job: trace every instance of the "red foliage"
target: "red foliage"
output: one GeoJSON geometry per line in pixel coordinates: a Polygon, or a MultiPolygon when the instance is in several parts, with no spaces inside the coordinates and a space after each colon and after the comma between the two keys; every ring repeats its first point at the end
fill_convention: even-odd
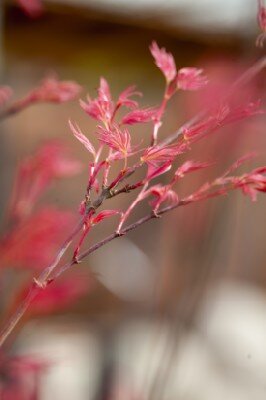
{"type": "Polygon", "coordinates": [[[17,0],[17,2],[23,10],[28,16],[32,18],[36,18],[40,16],[43,12],[43,5],[41,0],[17,0]]]}
{"type": "MultiPolygon", "coordinates": [[[[57,280],[50,283],[44,290],[40,290],[36,297],[33,300],[31,309],[29,311],[30,315],[38,315],[49,314],[63,310],[72,305],[83,296],[88,293],[91,288],[92,290],[92,281],[88,278],[77,273],[73,273],[69,275],[57,280]]],[[[24,299],[27,293],[28,288],[27,286],[22,289],[16,300],[17,304],[24,299]]]]}
{"type": "Polygon", "coordinates": [[[77,97],[81,90],[81,86],[76,83],[77,82],[71,81],[61,81],[54,77],[48,77],[42,81],[39,86],[34,89],[28,94],[27,99],[31,102],[44,102],[61,103],[66,102],[72,100],[77,97]]]}
{"type": "Polygon", "coordinates": [[[74,223],[75,219],[74,215],[70,212],[58,210],[53,207],[45,207],[36,212],[21,224],[13,228],[11,232],[6,235],[0,242],[0,264],[1,268],[9,268],[11,267],[41,270],[51,262],[57,249],[70,231],[74,223]]]}
{"type": "Polygon", "coordinates": [[[40,196],[44,193],[53,182],[56,179],[73,176],[81,171],[81,164],[69,155],[65,146],[58,142],[53,141],[43,146],[32,156],[23,161],[19,167],[14,187],[13,194],[9,207],[11,216],[17,219],[22,219],[29,215],[40,196]]]}
{"type": "Polygon", "coordinates": [[[263,47],[264,41],[266,37],[266,7],[263,3],[264,0],[258,0],[258,16],[257,14],[258,22],[259,26],[262,32],[260,35],[259,34],[256,41],[256,45],[259,47],[263,47]]]}

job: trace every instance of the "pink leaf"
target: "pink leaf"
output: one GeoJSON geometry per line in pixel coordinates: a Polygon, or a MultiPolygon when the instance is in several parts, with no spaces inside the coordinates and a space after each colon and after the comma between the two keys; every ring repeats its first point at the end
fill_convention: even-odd
{"type": "Polygon", "coordinates": [[[97,100],[90,100],[88,97],[88,102],[86,102],[82,100],[80,100],[80,105],[83,110],[92,118],[96,120],[101,121],[103,117],[103,116],[100,104],[99,103],[97,100]]]}
{"type": "Polygon", "coordinates": [[[202,76],[202,69],[193,68],[189,67],[187,67],[179,70],[177,76],[177,85],[179,89],[186,90],[197,90],[201,88],[207,84],[208,82],[207,78],[204,76],[202,76]]]}
{"type": "Polygon", "coordinates": [[[182,177],[186,174],[189,173],[205,168],[209,167],[209,166],[213,165],[213,163],[201,162],[190,161],[186,161],[181,167],[179,167],[175,173],[175,177],[177,178],[181,178],[182,177]]]}
{"type": "Polygon", "coordinates": [[[265,114],[265,110],[261,109],[261,102],[262,101],[258,100],[257,101],[244,104],[242,104],[239,106],[235,108],[231,108],[227,107],[228,111],[226,115],[223,116],[225,117],[220,119],[222,124],[227,124],[243,120],[243,119],[251,117],[255,115],[265,114]]]}
{"type": "Polygon", "coordinates": [[[163,186],[159,184],[149,188],[149,192],[156,198],[150,202],[150,203],[152,207],[155,212],[158,211],[159,208],[162,203],[167,202],[170,204],[174,204],[178,202],[178,196],[168,185],[164,186],[163,186]]]}
{"type": "Polygon", "coordinates": [[[93,146],[89,140],[81,131],[78,125],[76,123],[75,127],[72,122],[69,119],[69,125],[74,135],[85,147],[95,158],[96,154],[95,150],[93,146]]]}
{"type": "Polygon", "coordinates": [[[245,155],[234,162],[228,169],[223,176],[230,174],[237,169],[244,163],[250,160],[251,160],[257,156],[258,155],[254,152],[252,152],[245,155]]]}
{"type": "Polygon", "coordinates": [[[98,138],[101,143],[105,144],[112,149],[116,151],[123,157],[124,157],[131,153],[132,150],[131,145],[131,137],[129,131],[126,129],[121,130],[118,126],[114,125],[113,126],[112,130],[106,129],[102,127],[99,127],[98,132],[98,138]]]}
{"type": "Polygon", "coordinates": [[[187,145],[182,143],[177,143],[179,144],[164,146],[165,147],[158,146],[154,146],[146,149],[143,154],[141,158],[141,161],[146,163],[155,167],[159,166],[160,164],[164,164],[170,162],[172,162],[177,155],[181,154],[187,149],[187,145]]]}
{"type": "Polygon", "coordinates": [[[21,163],[18,172],[12,198],[10,202],[10,212],[13,217],[18,218],[23,218],[29,214],[38,199],[55,179],[72,176],[81,171],[81,164],[77,161],[68,155],[68,149],[58,142],[52,141],[43,146],[34,154],[21,163]]]}
{"type": "Polygon", "coordinates": [[[148,166],[148,170],[146,178],[147,181],[149,181],[167,172],[171,169],[172,165],[170,164],[173,162],[169,161],[164,164],[158,167],[154,167],[153,165],[149,164],[148,166]]]}
{"type": "Polygon", "coordinates": [[[106,102],[108,103],[112,101],[111,96],[110,89],[108,83],[105,79],[106,78],[101,77],[100,80],[100,85],[98,91],[98,97],[100,101],[106,102]]]}
{"type": "Polygon", "coordinates": [[[0,243],[0,262],[1,268],[11,267],[31,269],[41,269],[48,265],[52,260],[60,245],[70,231],[75,221],[73,213],[58,210],[52,207],[47,207],[38,211],[18,226],[13,229],[0,243]]]}
{"type": "Polygon", "coordinates": [[[36,18],[40,16],[43,12],[43,8],[42,1],[40,0],[17,0],[17,2],[23,10],[28,16],[32,18],[36,18]]]}
{"type": "Polygon", "coordinates": [[[91,224],[95,225],[96,224],[97,224],[105,219],[110,217],[114,215],[120,214],[120,211],[116,210],[104,210],[90,220],[91,224]]]}
{"type": "Polygon", "coordinates": [[[100,84],[98,90],[98,97],[93,100],[87,95],[87,103],[81,100],[80,103],[81,106],[88,115],[92,118],[98,121],[106,123],[105,124],[110,122],[112,118],[114,110],[114,105],[111,96],[109,86],[107,82],[104,78],[100,78],[100,84]]]}
{"type": "Polygon", "coordinates": [[[260,35],[259,34],[256,41],[256,45],[259,47],[263,47],[264,42],[266,37],[266,8],[264,4],[263,5],[263,0],[258,0],[258,12],[257,17],[259,26],[262,32],[260,35]]]}
{"type": "Polygon", "coordinates": [[[167,53],[165,49],[163,48],[160,49],[155,41],[153,41],[151,46],[150,47],[151,54],[152,54],[155,60],[156,66],[161,70],[165,77],[167,81],[167,82],[171,82],[175,77],[177,72],[176,69],[175,61],[171,53],[167,53]]]}
{"type": "Polygon", "coordinates": [[[148,108],[144,109],[136,109],[130,112],[124,116],[121,123],[124,124],[130,125],[138,123],[144,123],[152,121],[156,115],[158,111],[157,109],[151,108],[148,108]]]}
{"type": "Polygon", "coordinates": [[[46,102],[61,103],[66,102],[72,100],[77,97],[81,90],[81,86],[76,83],[77,82],[71,81],[61,81],[54,77],[48,77],[41,82],[40,86],[32,90],[27,97],[30,100],[34,102],[46,102]]]}
{"type": "Polygon", "coordinates": [[[133,109],[137,107],[138,107],[138,102],[134,100],[131,99],[132,96],[142,96],[142,93],[137,91],[135,91],[135,86],[131,86],[127,88],[122,92],[120,93],[117,104],[118,107],[123,106],[133,109]]]}

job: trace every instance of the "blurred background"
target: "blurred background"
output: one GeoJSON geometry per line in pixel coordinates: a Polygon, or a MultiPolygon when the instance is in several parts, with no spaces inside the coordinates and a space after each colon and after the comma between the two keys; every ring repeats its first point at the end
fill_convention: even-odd
{"type": "MultiPolygon", "coordinates": [[[[65,309],[40,317],[29,317],[12,343],[12,354],[33,354],[51,363],[38,380],[38,399],[117,400],[242,400],[249,399],[264,400],[266,395],[266,302],[265,199],[262,195],[255,204],[236,191],[229,196],[194,204],[175,211],[109,244],[77,266],[79,276],[90,281],[88,293],[65,309]]],[[[61,79],[78,81],[84,89],[80,97],[84,99],[88,91],[93,98],[101,75],[110,83],[112,94],[116,96],[126,87],[134,83],[143,93],[142,106],[153,106],[159,104],[164,86],[163,78],[155,66],[148,49],[152,39],[173,53],[178,68],[187,66],[202,67],[213,83],[209,93],[191,92],[178,94],[168,107],[160,137],[165,137],[209,103],[220,86],[229,88],[242,72],[264,53],[253,45],[258,32],[256,20],[257,2],[253,0],[172,0],[164,2],[157,0],[51,0],[43,2],[44,11],[39,18],[30,19],[15,1],[1,2],[1,83],[13,87],[16,99],[22,97],[48,73],[55,71],[61,79]]],[[[88,154],[69,132],[68,119],[76,120],[90,139],[94,141],[95,124],[81,109],[77,100],[61,105],[42,104],[34,106],[1,123],[0,148],[1,214],[3,222],[18,164],[49,139],[60,139],[69,145],[73,153],[84,165],[83,173],[58,183],[41,200],[77,213],[87,180],[88,154]]],[[[183,181],[177,190],[187,193],[204,181],[218,175],[237,158],[249,151],[259,151],[258,160],[248,162],[243,171],[265,163],[265,116],[258,117],[221,129],[219,133],[193,147],[190,158],[202,161],[218,161],[212,171],[196,174],[183,181]]],[[[237,95],[242,99],[252,100],[263,97],[265,90],[265,71],[237,95]]],[[[88,245],[112,232],[115,223],[109,222],[103,228],[99,227],[87,241],[88,245]]],[[[107,206],[125,209],[128,203],[128,196],[121,196],[107,206]]],[[[138,207],[131,221],[144,214],[146,208],[138,207]]],[[[135,134],[140,138],[148,128],[142,125],[135,134]]]]}

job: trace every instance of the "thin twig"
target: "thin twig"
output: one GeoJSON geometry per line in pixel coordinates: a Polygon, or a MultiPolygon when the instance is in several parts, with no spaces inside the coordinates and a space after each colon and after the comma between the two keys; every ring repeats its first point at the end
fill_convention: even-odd
{"type": "Polygon", "coordinates": [[[0,112],[0,121],[8,118],[16,114],[17,114],[25,109],[29,106],[33,104],[35,104],[30,97],[26,97],[26,98],[19,100],[18,100],[0,112]]]}

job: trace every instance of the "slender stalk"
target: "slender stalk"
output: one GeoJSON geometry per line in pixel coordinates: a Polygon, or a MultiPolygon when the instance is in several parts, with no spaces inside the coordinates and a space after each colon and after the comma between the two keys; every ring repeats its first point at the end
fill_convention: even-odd
{"type": "Polygon", "coordinates": [[[149,183],[147,182],[146,182],[139,193],[136,198],[130,205],[127,210],[123,213],[121,218],[117,229],[116,231],[119,235],[121,232],[121,230],[123,225],[128,218],[129,216],[132,212],[136,205],[140,202],[143,197],[143,195],[149,183]]]}
{"type": "Polygon", "coordinates": [[[0,121],[10,117],[22,111],[26,108],[34,103],[30,97],[26,97],[22,99],[15,102],[11,105],[2,111],[1,110],[0,117],[0,121]]]}
{"type": "Polygon", "coordinates": [[[156,120],[154,124],[152,135],[151,144],[151,146],[153,146],[157,144],[158,134],[158,132],[162,124],[161,120],[168,102],[170,98],[168,95],[169,84],[166,84],[166,86],[162,102],[160,107],[158,111],[156,120]]]}
{"type": "Polygon", "coordinates": [[[16,326],[23,316],[34,299],[40,290],[40,287],[39,287],[33,282],[29,290],[27,295],[24,300],[20,304],[17,310],[16,311],[4,327],[1,332],[0,337],[0,348],[1,348],[3,344],[16,326]]]}
{"type": "Polygon", "coordinates": [[[44,270],[42,272],[38,278],[38,284],[41,286],[45,285],[50,276],[53,272],[68,248],[71,244],[78,233],[79,233],[83,226],[83,218],[82,218],[75,227],[71,234],[69,236],[62,245],[55,258],[53,262],[44,270]]]}

